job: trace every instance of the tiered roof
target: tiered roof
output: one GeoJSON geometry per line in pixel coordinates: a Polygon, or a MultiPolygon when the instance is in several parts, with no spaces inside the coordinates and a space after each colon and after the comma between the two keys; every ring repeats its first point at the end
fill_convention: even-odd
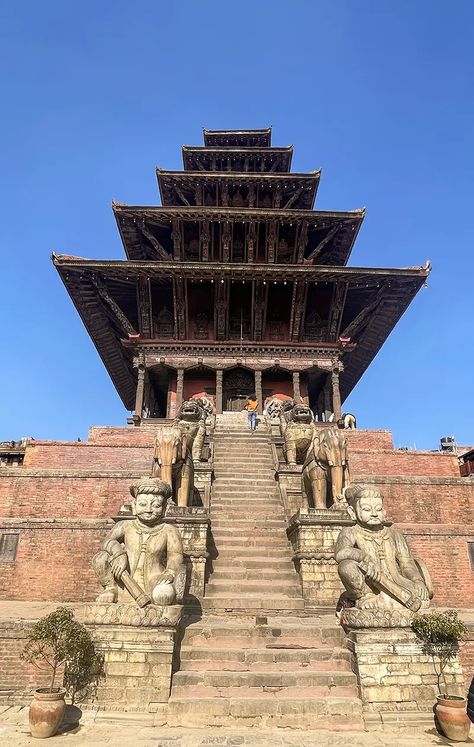
{"type": "MultiPolygon", "coordinates": [[[[175,294],[185,281],[249,282],[260,288],[272,283],[294,284],[289,341],[270,344],[264,340],[243,341],[243,349],[281,349],[294,356],[311,346],[304,337],[302,317],[310,287],[316,286],[329,301],[327,338],[315,347],[337,347],[344,357],[344,370],[340,377],[342,398],[349,394],[429,274],[429,267],[394,269],[346,267],[365,213],[364,209],[341,212],[313,210],[321,171],[289,174],[293,147],[276,148],[271,146],[271,128],[256,130],[204,130],[204,147],[183,146],[184,171],[156,170],[163,206],[130,206],[113,202],[113,209],[126,254],[127,261],[97,261],[54,255],[54,262],[124,402],[129,410],[133,401],[136,376],[132,363],[132,347],[154,344],[164,351],[180,345],[202,357],[213,344],[180,339],[179,343],[152,339],[143,334],[142,315],[151,313],[149,284],[171,283],[175,294]],[[237,232],[245,238],[245,249],[233,253],[232,240],[237,232]]],[[[175,297],[175,304],[181,304],[183,295],[175,297]]]]}

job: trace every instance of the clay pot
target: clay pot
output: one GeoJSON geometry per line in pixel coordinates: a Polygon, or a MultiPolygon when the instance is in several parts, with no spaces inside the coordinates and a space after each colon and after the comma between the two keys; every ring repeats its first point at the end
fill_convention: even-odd
{"type": "Polygon", "coordinates": [[[453,741],[463,742],[468,739],[470,727],[470,721],[466,712],[466,699],[459,696],[445,696],[437,696],[436,715],[443,733],[449,739],[453,741]]]}
{"type": "Polygon", "coordinates": [[[52,692],[47,688],[40,688],[35,691],[35,694],[29,710],[29,722],[31,735],[36,738],[47,738],[53,736],[56,732],[62,720],[66,708],[65,699],[65,690],[60,688],[52,692]]]}

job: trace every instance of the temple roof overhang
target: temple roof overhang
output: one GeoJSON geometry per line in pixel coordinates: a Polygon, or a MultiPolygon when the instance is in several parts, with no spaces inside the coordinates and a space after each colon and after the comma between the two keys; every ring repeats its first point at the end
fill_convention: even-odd
{"type": "Polygon", "coordinates": [[[299,209],[312,210],[321,176],[321,169],[305,173],[269,173],[216,171],[204,172],[175,171],[158,168],[156,170],[162,206],[183,205],[196,205],[195,193],[199,186],[225,184],[235,187],[243,187],[251,185],[280,190],[281,194],[281,201],[280,208],[285,209],[290,202],[293,209],[299,209]],[[183,194],[182,190],[189,190],[183,194]]]}
{"type": "Polygon", "coordinates": [[[215,170],[273,172],[289,172],[293,154],[293,146],[273,147],[234,147],[212,146],[192,146],[182,145],[182,151],[183,163],[185,170],[197,170],[210,171],[215,170]],[[220,164],[226,165],[224,169],[219,169],[220,164]]]}
{"type": "MultiPolygon", "coordinates": [[[[341,392],[343,399],[347,397],[379,350],[429,274],[429,267],[404,268],[400,269],[317,266],[182,263],[177,262],[98,261],[53,254],[53,261],[127,409],[133,409],[137,375],[132,362],[133,345],[129,341],[137,338],[138,288],[140,283],[170,283],[174,286],[183,279],[194,282],[206,281],[217,283],[229,281],[275,283],[297,283],[298,293],[311,284],[332,286],[333,296],[341,306],[338,310],[340,338],[351,344],[339,350],[345,366],[341,376],[341,392]]],[[[289,348],[284,342],[273,347],[282,351],[280,357],[284,358],[289,348]]],[[[170,346],[170,340],[146,342],[157,347],[170,346]]],[[[174,346],[186,348],[186,342],[175,340],[174,346]]],[[[298,355],[298,344],[292,346],[291,356],[298,355]]],[[[228,343],[216,342],[214,346],[223,348],[228,343]]],[[[253,341],[252,345],[256,350],[260,345],[253,341]]],[[[299,344],[308,349],[308,342],[299,344]]]]}
{"type": "Polygon", "coordinates": [[[166,260],[173,251],[172,234],[176,223],[196,223],[196,231],[200,231],[205,222],[226,224],[275,223],[279,225],[286,224],[290,226],[296,225],[305,231],[305,244],[302,251],[301,261],[313,261],[317,258],[318,264],[345,265],[348,260],[365,214],[365,209],[349,211],[322,211],[224,207],[190,206],[175,207],[171,206],[131,206],[113,203],[114,213],[127,257],[132,260],[152,259],[157,260],[166,260]]]}
{"type": "Polygon", "coordinates": [[[248,146],[267,147],[271,146],[272,127],[267,128],[246,130],[215,130],[203,129],[204,142],[206,146],[248,146]]]}

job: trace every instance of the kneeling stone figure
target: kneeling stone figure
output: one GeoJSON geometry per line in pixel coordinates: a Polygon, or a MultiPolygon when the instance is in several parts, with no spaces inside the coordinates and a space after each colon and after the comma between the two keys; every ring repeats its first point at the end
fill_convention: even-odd
{"type": "Polygon", "coordinates": [[[177,528],[162,521],[171,492],[170,486],[158,478],[144,478],[131,486],[133,520],[118,521],[106,538],[101,549],[94,557],[92,563],[98,578],[104,589],[97,598],[98,603],[137,603],[141,608],[151,603],[163,606],[181,602],[184,592],[185,570],[181,537],[177,528]]]}
{"type": "Polygon", "coordinates": [[[357,485],[345,489],[345,497],[349,506],[348,510],[356,525],[342,529],[336,542],[335,554],[339,575],[346,589],[346,598],[355,601],[355,607],[361,610],[416,611],[429,606],[429,600],[432,596],[431,582],[427,571],[422,564],[414,559],[404,535],[397,529],[388,524],[383,506],[383,496],[376,487],[357,485]]]}

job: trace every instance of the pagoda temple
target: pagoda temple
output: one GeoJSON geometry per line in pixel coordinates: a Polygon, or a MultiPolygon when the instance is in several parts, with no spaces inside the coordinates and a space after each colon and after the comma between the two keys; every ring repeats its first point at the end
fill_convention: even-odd
{"type": "Polygon", "coordinates": [[[132,420],[136,425],[159,418],[173,417],[184,399],[205,395],[214,402],[216,412],[241,409],[249,393],[255,391],[261,408],[269,397],[290,398],[309,403],[318,421],[340,417],[342,405],[427,277],[430,266],[395,269],[347,267],[365,212],[363,208],[344,212],[319,211],[314,208],[321,172],[291,173],[293,146],[273,147],[270,129],[236,131],[204,130],[204,146],[182,146],[183,171],[156,170],[162,206],[131,206],[113,202],[113,210],[126,253],[126,260],[102,261],[53,254],[53,261],[127,409],[134,412],[132,420]]]}

